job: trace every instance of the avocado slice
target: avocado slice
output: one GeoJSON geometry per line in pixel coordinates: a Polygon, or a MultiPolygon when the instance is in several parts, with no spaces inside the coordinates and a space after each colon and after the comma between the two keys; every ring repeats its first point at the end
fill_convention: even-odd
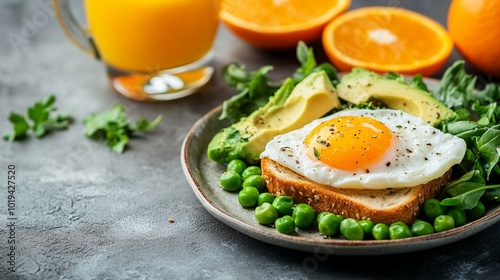
{"type": "Polygon", "coordinates": [[[286,80],[278,91],[270,99],[268,103],[251,114],[230,126],[223,129],[214,136],[208,146],[207,154],[209,159],[221,163],[227,163],[233,159],[241,159],[250,164],[254,164],[260,161],[260,155],[264,150],[267,143],[276,136],[301,127],[315,119],[319,118],[334,108],[340,108],[341,104],[334,87],[326,72],[319,71],[310,74],[296,85],[291,78],[286,80]]]}
{"type": "Polygon", "coordinates": [[[362,68],[354,68],[351,72],[343,76],[340,82],[337,86],[337,91],[340,98],[354,104],[358,104],[362,102],[377,101],[381,102],[391,109],[397,109],[421,118],[428,123],[436,127],[444,120],[452,116],[454,112],[429,93],[415,86],[400,81],[388,79],[380,75],[362,68]]]}

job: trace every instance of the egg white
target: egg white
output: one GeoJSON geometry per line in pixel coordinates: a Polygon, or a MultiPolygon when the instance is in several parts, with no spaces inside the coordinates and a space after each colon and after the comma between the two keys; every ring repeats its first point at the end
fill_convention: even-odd
{"type": "Polygon", "coordinates": [[[314,121],[299,129],[277,136],[269,142],[260,157],[267,157],[318,183],[339,188],[372,189],[379,189],[411,187],[426,183],[441,176],[454,165],[460,163],[466,153],[466,144],[464,140],[450,134],[444,133],[425,122],[419,118],[398,110],[384,109],[374,110],[354,109],[346,110],[314,121]],[[364,116],[373,118],[383,123],[390,129],[394,136],[393,149],[386,154],[383,160],[368,169],[351,172],[334,168],[318,160],[309,158],[306,151],[305,138],[316,126],[325,121],[339,116],[364,116]]]}

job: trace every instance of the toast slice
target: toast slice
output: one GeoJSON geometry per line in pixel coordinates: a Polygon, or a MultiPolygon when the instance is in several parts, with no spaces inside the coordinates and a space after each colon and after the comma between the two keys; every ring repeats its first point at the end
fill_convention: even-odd
{"type": "Polygon", "coordinates": [[[346,189],[336,188],[314,182],[284,166],[264,156],[261,160],[262,175],[266,181],[268,191],[276,196],[285,195],[292,197],[295,203],[306,203],[312,206],[317,214],[324,211],[342,215],[346,218],[350,217],[358,220],[367,219],[377,223],[384,223],[388,225],[394,222],[401,221],[409,225],[418,217],[423,202],[438,195],[443,185],[451,179],[452,168],[440,177],[424,184],[408,188],[394,188],[378,190],[354,189],[346,189]]]}

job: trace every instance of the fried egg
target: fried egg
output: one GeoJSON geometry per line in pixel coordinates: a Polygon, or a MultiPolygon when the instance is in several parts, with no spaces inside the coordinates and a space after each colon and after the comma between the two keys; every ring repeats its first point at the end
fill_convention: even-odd
{"type": "Polygon", "coordinates": [[[466,144],[464,140],[433,127],[419,118],[398,110],[386,109],[372,110],[352,109],[342,111],[314,121],[299,129],[274,137],[266,146],[260,157],[267,157],[318,183],[338,188],[379,189],[411,187],[426,183],[441,176],[453,166],[461,162],[466,152],[466,144]]]}

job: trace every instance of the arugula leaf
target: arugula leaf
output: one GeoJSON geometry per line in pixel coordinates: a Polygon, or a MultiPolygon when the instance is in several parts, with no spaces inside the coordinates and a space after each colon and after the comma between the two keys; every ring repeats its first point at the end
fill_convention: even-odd
{"type": "Polygon", "coordinates": [[[475,170],[471,170],[463,175],[459,178],[451,182],[444,188],[443,193],[447,193],[453,196],[453,195],[457,195],[461,193],[460,191],[457,191],[457,189],[460,189],[461,185],[465,183],[471,182],[480,184],[484,185],[485,181],[483,177],[479,174],[479,172],[475,170]]]}
{"type": "Polygon", "coordinates": [[[500,85],[492,83],[488,83],[490,84],[486,84],[483,90],[477,92],[474,96],[476,98],[481,101],[481,103],[485,104],[490,103],[495,103],[500,101],[500,85]]]}
{"type": "Polygon", "coordinates": [[[440,204],[446,206],[451,206],[460,208],[465,209],[471,209],[476,206],[481,197],[485,192],[485,185],[477,183],[464,183],[460,186],[465,191],[453,197],[443,199],[440,204]]]}
{"type": "Polygon", "coordinates": [[[483,90],[475,90],[477,77],[466,73],[464,67],[464,60],[456,61],[450,68],[448,68],[445,72],[438,88],[435,93],[436,98],[443,102],[447,106],[455,110],[456,114],[454,119],[448,121],[467,120],[472,120],[477,122],[482,125],[486,126],[490,124],[496,124],[500,119],[500,106],[497,105],[500,101],[500,85],[492,83],[486,84],[483,90]]]}
{"type": "Polygon", "coordinates": [[[296,75],[295,79],[299,80],[303,79],[306,75],[312,71],[316,65],[317,64],[313,53],[309,51],[309,49],[304,42],[299,42],[299,43],[296,50],[296,55],[297,59],[301,64],[301,65],[296,71],[294,74],[296,75]]]}
{"type": "Polygon", "coordinates": [[[427,85],[424,81],[422,75],[418,74],[414,76],[413,77],[410,81],[410,85],[414,85],[423,90],[427,92],[431,92],[430,91],[427,86],[427,85]]]}
{"type": "MultiPolygon", "coordinates": [[[[227,119],[232,123],[238,122],[242,117],[246,117],[259,108],[265,105],[281,86],[284,80],[273,80],[267,75],[274,68],[271,66],[264,66],[252,72],[247,72],[244,65],[235,63],[231,63],[222,69],[222,74],[223,78],[229,86],[236,89],[236,94],[227,100],[223,102],[223,108],[219,120],[227,119]]],[[[324,63],[317,65],[312,48],[308,47],[304,42],[299,42],[297,46],[296,55],[301,66],[294,71],[290,77],[295,85],[301,81],[311,73],[322,70],[326,72],[334,85],[338,84],[339,80],[337,76],[337,70],[329,63],[324,63]]]]}
{"type": "Polygon", "coordinates": [[[147,131],[152,129],[160,123],[162,119],[162,115],[158,115],[152,122],[145,119],[141,119],[134,124],[127,119],[123,106],[119,105],[115,105],[114,107],[99,114],[93,113],[84,119],[85,128],[84,133],[86,137],[96,140],[104,140],[106,144],[112,151],[120,154],[123,153],[132,135],[138,131],[147,131]]]}
{"type": "Polygon", "coordinates": [[[474,207],[477,203],[484,192],[485,182],[483,178],[478,171],[472,170],[463,175],[459,178],[449,183],[441,193],[441,204],[447,206],[451,206],[458,207],[464,209],[470,209],[474,207]],[[444,197],[446,196],[452,196],[450,197],[444,197]]]}
{"type": "Polygon", "coordinates": [[[441,201],[441,205],[447,206],[451,206],[460,208],[465,209],[471,209],[476,206],[479,200],[483,198],[484,195],[487,195],[489,200],[499,200],[500,190],[500,185],[487,185],[483,183],[473,182],[461,182],[454,185],[455,196],[449,198],[445,198],[441,201]]]}
{"type": "Polygon", "coordinates": [[[436,98],[448,107],[455,110],[457,109],[469,107],[470,103],[474,100],[473,93],[476,83],[477,77],[472,75],[467,74],[464,67],[466,61],[461,60],[457,61],[445,71],[438,88],[435,93],[436,98]]]}
{"type": "Polygon", "coordinates": [[[442,127],[442,131],[452,134],[463,139],[467,141],[473,136],[479,136],[483,134],[486,130],[481,124],[474,122],[467,121],[459,121],[447,123],[442,127]]]}
{"type": "Polygon", "coordinates": [[[265,66],[253,72],[247,73],[244,66],[235,63],[231,63],[222,69],[222,74],[224,79],[228,85],[235,88],[238,92],[236,95],[223,102],[223,110],[219,119],[230,119],[233,123],[238,121],[243,117],[247,116],[254,111],[267,103],[268,99],[279,87],[271,85],[269,78],[266,76],[268,72],[272,70],[272,66],[265,66]]]}
{"type": "Polygon", "coordinates": [[[479,100],[476,100],[473,104],[471,108],[471,110],[477,113],[479,118],[477,121],[478,124],[485,126],[489,125],[490,123],[495,124],[498,117],[496,115],[497,103],[490,103],[487,105],[481,105],[479,100]]]}
{"type": "Polygon", "coordinates": [[[458,176],[463,175],[473,170],[475,170],[479,172],[479,174],[483,174],[483,172],[481,172],[481,166],[477,159],[476,153],[471,150],[472,149],[467,149],[464,157],[461,162],[457,165],[453,167],[453,174],[454,176],[458,176]]]}
{"type": "Polygon", "coordinates": [[[488,181],[494,167],[498,164],[500,157],[500,124],[489,129],[480,137],[474,137],[476,140],[476,146],[479,153],[486,163],[484,165],[486,172],[486,177],[488,181]]]}
{"type": "Polygon", "coordinates": [[[301,81],[310,74],[314,72],[321,71],[325,71],[325,72],[332,82],[335,87],[340,81],[337,75],[337,71],[332,64],[328,63],[323,63],[318,66],[312,48],[307,46],[304,42],[300,41],[297,46],[296,53],[297,60],[302,64],[298,69],[296,69],[292,76],[296,84],[301,81]]]}
{"type": "Polygon", "coordinates": [[[500,202],[500,186],[499,188],[491,189],[486,190],[481,199],[482,200],[486,202],[492,202],[490,201],[496,202],[500,202]]]}
{"type": "Polygon", "coordinates": [[[72,116],[69,114],[59,114],[52,117],[52,112],[58,111],[54,104],[57,98],[53,95],[49,96],[44,98],[37,102],[32,106],[27,109],[27,117],[24,116],[17,113],[12,112],[9,117],[10,122],[13,124],[13,130],[4,135],[4,139],[8,141],[14,141],[22,138],[26,136],[30,129],[32,129],[35,137],[40,138],[44,136],[48,131],[66,129],[72,121],[72,116]]]}
{"type": "MultiPolygon", "coordinates": [[[[269,101],[268,104],[273,104],[267,110],[268,114],[274,111],[274,108],[281,108],[284,104],[285,102],[292,92],[295,86],[295,84],[291,78],[287,78],[273,96],[269,97],[269,101]]],[[[266,106],[268,106],[267,103],[266,106]]]]}
{"type": "Polygon", "coordinates": [[[431,92],[430,91],[427,86],[427,85],[424,81],[422,75],[419,74],[415,75],[410,79],[406,79],[404,75],[397,73],[393,72],[389,72],[384,74],[384,75],[387,79],[394,80],[408,84],[411,86],[415,86],[427,92],[431,92]]]}
{"type": "Polygon", "coordinates": [[[457,61],[450,68],[446,70],[435,96],[449,107],[455,110],[454,116],[441,124],[442,131],[455,135],[465,140],[467,144],[467,151],[461,163],[454,167],[454,175],[463,175],[459,178],[449,183],[440,195],[443,205],[460,207],[464,209],[469,209],[475,206],[479,200],[493,200],[500,201],[500,186],[498,182],[500,175],[500,124],[497,124],[500,120],[500,85],[492,83],[486,85],[482,91],[475,90],[476,77],[465,72],[464,67],[464,61],[457,61]]]}

